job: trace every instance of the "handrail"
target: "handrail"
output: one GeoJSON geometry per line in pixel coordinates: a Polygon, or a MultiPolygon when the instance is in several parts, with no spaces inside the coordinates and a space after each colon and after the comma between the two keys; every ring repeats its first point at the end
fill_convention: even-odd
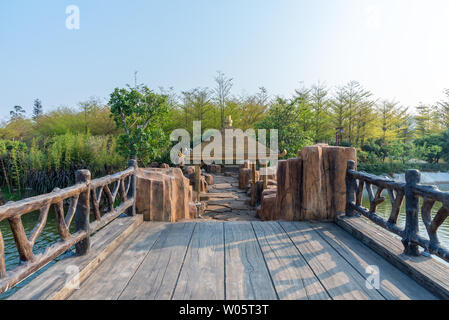
{"type": "Polygon", "coordinates": [[[76,185],[61,190],[57,189],[50,193],[26,199],[16,202],[12,202],[0,207],[0,222],[5,220],[9,222],[20,258],[20,265],[10,270],[6,271],[4,251],[4,241],[0,230],[0,293],[4,292],[41,268],[71,248],[75,245],[77,255],[84,255],[88,253],[90,248],[90,235],[109,223],[125,212],[130,216],[134,216],[136,212],[135,206],[136,200],[136,182],[137,160],[130,160],[128,169],[124,171],[97,179],[91,181],[91,173],[87,170],[77,170],[76,175],[76,185]],[[57,219],[57,225],[60,241],[48,247],[44,252],[37,255],[33,254],[33,247],[45,227],[51,206],[55,208],[57,219]],[[22,216],[40,209],[40,213],[37,223],[29,235],[26,234],[22,221],[22,216]],[[73,220],[75,220],[75,232],[71,235],[70,227],[73,220]],[[90,224],[91,207],[96,220],[90,224]],[[120,199],[120,206],[114,207],[117,199],[120,199]],[[68,203],[68,207],[65,211],[64,203],[68,203]]]}
{"type": "Polygon", "coordinates": [[[449,192],[440,191],[436,186],[426,186],[420,184],[421,174],[418,170],[407,170],[406,175],[406,183],[401,183],[355,170],[355,162],[351,160],[348,164],[346,178],[346,216],[352,217],[359,213],[380,226],[400,236],[405,249],[404,254],[416,256],[420,255],[420,246],[429,254],[433,254],[449,262],[449,251],[440,244],[437,232],[442,223],[449,217],[449,192]],[[376,214],[377,206],[386,200],[382,195],[385,189],[388,193],[392,206],[390,218],[386,220],[376,214]],[[405,229],[397,226],[398,217],[405,198],[406,208],[406,218],[405,229]],[[419,235],[419,212],[426,229],[429,239],[426,239],[419,235]],[[370,205],[369,209],[362,207],[362,200],[364,188],[368,194],[370,205]],[[432,219],[432,209],[438,201],[442,206],[432,219]],[[421,197],[424,201],[420,209],[419,205],[421,197]],[[373,186],[378,187],[374,194],[373,186]]]}

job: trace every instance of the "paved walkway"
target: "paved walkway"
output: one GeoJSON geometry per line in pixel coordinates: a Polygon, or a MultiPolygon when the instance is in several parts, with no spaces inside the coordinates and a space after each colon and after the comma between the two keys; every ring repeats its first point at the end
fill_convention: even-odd
{"type": "Polygon", "coordinates": [[[204,220],[227,221],[255,221],[259,220],[256,216],[256,210],[249,205],[249,198],[244,191],[238,188],[238,177],[234,172],[232,176],[225,176],[222,174],[214,174],[214,184],[209,187],[209,193],[201,195],[201,201],[207,202],[206,212],[200,217],[204,220]]]}

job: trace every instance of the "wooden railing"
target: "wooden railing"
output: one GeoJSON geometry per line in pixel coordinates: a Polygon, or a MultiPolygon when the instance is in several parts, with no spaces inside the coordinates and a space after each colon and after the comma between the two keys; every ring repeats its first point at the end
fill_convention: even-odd
{"type": "Polygon", "coordinates": [[[136,213],[135,207],[136,191],[136,176],[137,164],[136,160],[130,160],[128,169],[116,174],[93,180],[88,170],[80,170],[76,172],[76,185],[62,190],[56,189],[51,193],[0,206],[0,221],[7,220],[11,228],[19,255],[21,264],[8,272],[5,265],[4,241],[0,231],[0,293],[4,292],[64,253],[74,245],[78,256],[88,254],[90,247],[90,235],[109,223],[123,213],[133,217],[136,213]],[[45,227],[51,206],[56,210],[57,225],[60,241],[50,246],[42,253],[36,255],[32,252],[34,245],[45,227]],[[29,235],[26,234],[22,221],[22,216],[39,210],[40,214],[37,223],[29,235]],[[75,230],[73,234],[70,233],[70,227],[73,220],[75,221],[75,230]],[[90,224],[91,207],[96,220],[90,224]],[[120,204],[115,208],[116,201],[120,197],[120,204]]]}
{"type": "Polygon", "coordinates": [[[416,256],[420,254],[419,247],[424,248],[425,252],[436,255],[449,263],[449,251],[441,245],[437,233],[438,229],[449,215],[449,192],[440,191],[436,186],[425,186],[420,184],[421,174],[418,170],[407,170],[406,175],[406,182],[402,183],[361,172],[355,171],[355,161],[349,161],[346,178],[346,216],[352,217],[359,213],[380,226],[400,236],[405,249],[404,254],[416,256]],[[386,200],[382,195],[386,190],[392,207],[389,219],[385,220],[376,213],[377,206],[386,200]],[[406,218],[405,229],[397,226],[398,218],[405,198],[406,218]],[[421,219],[426,228],[428,240],[419,235],[419,213],[421,213],[421,219]],[[362,207],[362,199],[365,188],[369,197],[370,209],[362,207]],[[432,218],[432,210],[438,202],[441,207],[432,218]],[[423,199],[421,209],[419,199],[423,199]],[[373,186],[378,188],[374,191],[373,186]]]}

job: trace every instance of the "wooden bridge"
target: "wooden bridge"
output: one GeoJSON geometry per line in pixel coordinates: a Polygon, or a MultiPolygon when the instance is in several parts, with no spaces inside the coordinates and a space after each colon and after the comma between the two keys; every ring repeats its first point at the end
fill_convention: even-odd
{"type": "Polygon", "coordinates": [[[435,232],[429,241],[412,232],[419,209],[413,201],[420,195],[424,197],[423,217],[427,219],[429,211],[438,200],[443,204],[435,219],[425,220],[431,233],[447,212],[449,194],[432,188],[421,187],[415,178],[413,185],[397,183],[355,171],[353,164],[349,163],[347,175],[347,212],[340,215],[332,222],[290,221],[259,221],[250,210],[242,206],[249,198],[237,188],[236,176],[215,175],[216,185],[211,188],[210,199],[222,198],[225,193],[232,203],[226,206],[216,204],[201,218],[173,223],[146,221],[135,211],[136,179],[137,164],[131,161],[129,170],[111,176],[91,181],[88,171],[77,172],[77,184],[73,187],[0,207],[0,220],[9,220],[22,263],[14,269],[7,270],[4,262],[2,237],[0,233],[0,289],[4,292],[25,279],[74,246],[76,254],[68,255],[27,281],[10,299],[122,299],[183,299],[192,300],[213,299],[226,300],[247,299],[265,300],[288,299],[375,299],[440,299],[449,297],[449,269],[445,264],[430,257],[430,253],[447,260],[446,250],[440,246],[435,232]],[[61,240],[37,256],[33,252],[33,245],[45,225],[50,205],[57,208],[58,226],[61,240]],[[393,211],[389,221],[384,221],[375,214],[376,204],[380,203],[383,189],[392,190],[393,211]],[[25,235],[20,216],[39,209],[41,213],[37,226],[30,235],[25,235]],[[399,203],[403,197],[412,197],[407,203],[408,220],[404,231],[396,226],[399,203]],[[361,194],[366,185],[372,207],[367,210],[361,206],[361,194]],[[418,246],[426,249],[429,255],[418,255],[418,246]],[[74,233],[69,232],[72,219],[76,225],[74,233]],[[102,199],[106,199],[106,209],[101,211],[102,199]],[[375,194],[372,190],[373,185],[380,186],[375,194]],[[358,211],[369,219],[364,219],[356,215],[358,211]],[[393,237],[391,232],[397,233],[400,237],[393,237]],[[94,221],[89,220],[93,213],[94,221]]]}

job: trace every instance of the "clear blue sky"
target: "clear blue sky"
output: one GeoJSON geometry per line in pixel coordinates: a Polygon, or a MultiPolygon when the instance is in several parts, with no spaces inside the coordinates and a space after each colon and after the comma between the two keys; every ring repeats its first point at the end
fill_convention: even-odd
{"type": "Polygon", "coordinates": [[[10,109],[18,103],[31,113],[33,99],[40,98],[46,110],[60,106],[74,106],[92,96],[107,97],[113,88],[133,82],[133,71],[139,70],[138,80],[154,88],[173,86],[177,92],[197,87],[213,86],[213,78],[218,70],[235,79],[234,94],[255,92],[259,86],[265,86],[271,94],[290,96],[303,80],[306,86],[320,80],[331,86],[343,84],[350,80],[358,80],[378,97],[396,99],[406,105],[415,105],[421,101],[429,103],[442,98],[442,91],[449,86],[449,1],[445,0],[269,0],[159,0],[70,0],[0,0],[0,119],[5,119],[10,109]],[[76,4],[80,9],[80,30],[68,30],[65,25],[67,5],[76,4]]]}

